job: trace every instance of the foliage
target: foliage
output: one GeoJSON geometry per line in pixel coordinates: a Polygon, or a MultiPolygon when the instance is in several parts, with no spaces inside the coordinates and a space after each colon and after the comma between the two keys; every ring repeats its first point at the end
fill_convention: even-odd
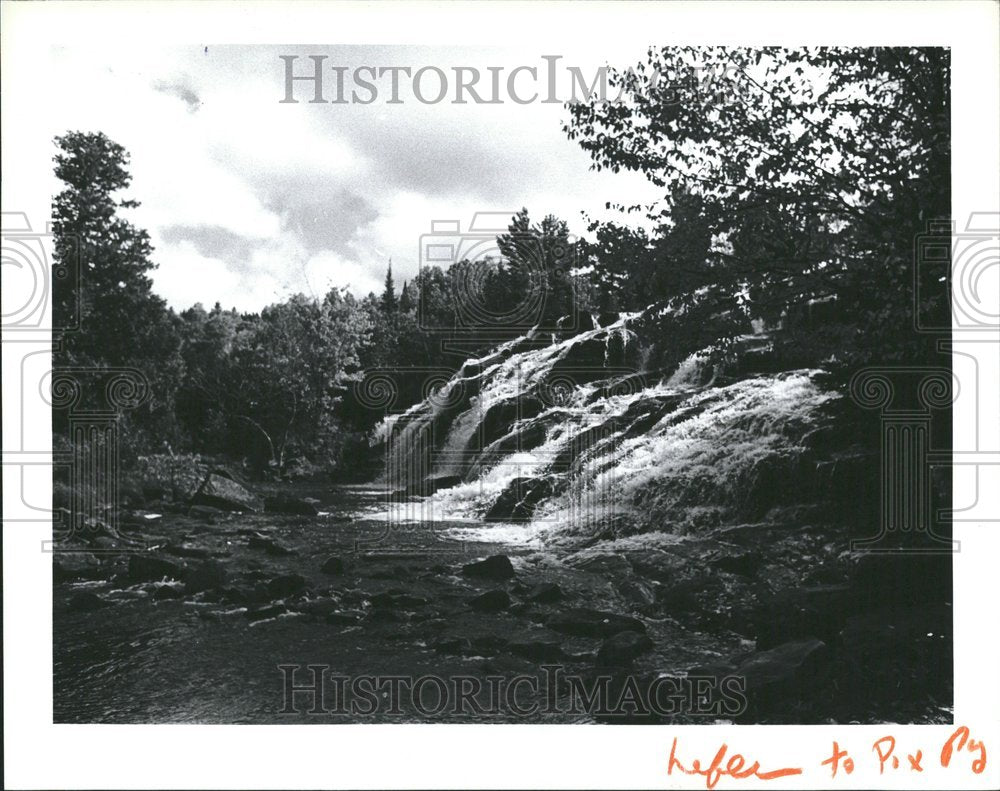
{"type": "MultiPolygon", "coordinates": [[[[615,227],[597,227],[596,277],[627,305],[634,305],[639,285],[652,284],[654,298],[665,299],[708,283],[729,294],[742,294],[749,316],[785,326],[783,341],[803,347],[815,356],[834,355],[843,363],[921,358],[930,352],[913,329],[913,247],[929,221],[949,216],[949,55],[943,49],[811,49],[669,48],[650,50],[647,61],[630,70],[612,70],[610,81],[622,92],[619,103],[584,102],[571,105],[566,132],[592,156],[596,169],[639,171],[664,191],[664,205],[644,208],[655,230],[650,238],[615,227]],[[788,319],[788,307],[831,298],[840,309],[832,325],[803,332],[788,319]]],[[[922,292],[930,296],[920,310],[940,314],[948,305],[947,285],[927,281],[922,292]]]]}

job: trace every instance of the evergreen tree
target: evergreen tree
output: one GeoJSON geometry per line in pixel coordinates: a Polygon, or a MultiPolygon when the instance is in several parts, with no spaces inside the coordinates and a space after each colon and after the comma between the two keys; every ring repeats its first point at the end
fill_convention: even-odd
{"type": "Polygon", "coordinates": [[[385,285],[380,305],[383,312],[387,315],[394,314],[398,308],[398,301],[395,292],[392,274],[391,260],[390,258],[385,279],[385,285]]]}

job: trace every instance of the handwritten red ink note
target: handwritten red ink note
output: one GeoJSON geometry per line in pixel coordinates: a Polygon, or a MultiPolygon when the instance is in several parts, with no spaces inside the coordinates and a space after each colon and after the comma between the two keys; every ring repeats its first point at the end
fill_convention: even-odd
{"type": "Polygon", "coordinates": [[[684,774],[705,776],[707,789],[713,789],[722,777],[728,776],[734,779],[743,779],[754,777],[760,780],[769,780],[802,774],[802,768],[785,768],[767,771],[762,771],[758,760],[747,766],[747,759],[739,753],[733,753],[726,762],[728,745],[722,744],[709,765],[703,768],[699,760],[694,758],[690,769],[686,768],[677,757],[678,739],[675,737],[671,748],[667,775],[673,774],[675,770],[684,774]]]}

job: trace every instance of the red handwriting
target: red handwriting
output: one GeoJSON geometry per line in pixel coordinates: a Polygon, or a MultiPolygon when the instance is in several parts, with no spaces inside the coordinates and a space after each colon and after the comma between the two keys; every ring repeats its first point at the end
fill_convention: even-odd
{"type": "Polygon", "coordinates": [[[969,728],[965,726],[959,726],[942,748],[940,758],[941,766],[946,768],[950,765],[954,751],[965,749],[972,753],[978,753],[978,757],[972,762],[971,767],[974,774],[981,774],[985,769],[987,760],[985,743],[971,738],[969,728]]]}
{"type": "Polygon", "coordinates": [[[746,757],[738,753],[733,753],[726,762],[728,746],[723,743],[708,766],[703,768],[699,759],[694,759],[689,770],[677,758],[677,738],[675,737],[671,748],[668,769],[668,775],[676,771],[691,775],[701,775],[705,777],[707,789],[713,789],[722,777],[729,776],[735,779],[744,779],[752,776],[760,780],[769,780],[802,774],[802,768],[785,768],[762,772],[759,761],[755,761],[748,766],[746,757]]]}

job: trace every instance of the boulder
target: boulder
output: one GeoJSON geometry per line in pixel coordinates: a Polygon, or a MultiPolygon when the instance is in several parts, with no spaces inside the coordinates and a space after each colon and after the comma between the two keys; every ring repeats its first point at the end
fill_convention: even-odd
{"type": "Polygon", "coordinates": [[[258,513],[264,511],[264,503],[260,498],[238,482],[228,477],[224,477],[215,471],[207,475],[192,499],[192,505],[206,505],[228,511],[246,511],[258,513]]]}
{"type": "Polygon", "coordinates": [[[185,585],[185,592],[189,594],[223,587],[228,582],[228,571],[224,565],[216,561],[208,561],[189,572],[185,585]]]}
{"type": "Polygon", "coordinates": [[[159,581],[165,578],[180,580],[184,580],[187,575],[187,569],[182,565],[166,559],[154,556],[138,554],[132,554],[129,558],[127,577],[130,582],[136,582],[159,581]]]}
{"type": "Polygon", "coordinates": [[[404,609],[423,606],[429,603],[426,598],[405,593],[381,592],[370,597],[370,601],[373,607],[381,609],[404,609]]]}
{"type": "Polygon", "coordinates": [[[597,654],[597,665],[603,667],[627,667],[639,656],[652,648],[653,644],[647,635],[632,631],[623,631],[611,636],[605,640],[597,654]]]}
{"type": "Polygon", "coordinates": [[[266,513],[312,516],[317,516],[319,512],[314,502],[293,497],[284,492],[264,498],[264,509],[266,513]]]}
{"type": "Polygon", "coordinates": [[[526,594],[525,600],[543,604],[557,602],[563,597],[563,592],[558,584],[549,582],[535,584],[526,594]]]}
{"type": "Polygon", "coordinates": [[[516,655],[535,662],[563,660],[565,655],[559,643],[553,641],[539,640],[509,642],[507,650],[516,655]]]}
{"type": "Polygon", "coordinates": [[[545,625],[554,631],[581,637],[610,637],[621,632],[630,631],[644,634],[647,628],[641,621],[635,618],[588,608],[574,608],[560,613],[547,620],[545,625]]]}
{"type": "Polygon", "coordinates": [[[92,592],[81,592],[73,595],[69,602],[69,609],[73,611],[82,612],[88,612],[106,608],[112,606],[109,602],[105,601],[96,594],[92,592]]]}
{"type": "Polygon", "coordinates": [[[322,573],[333,575],[339,575],[345,573],[345,565],[343,560],[340,557],[332,556],[326,560],[321,568],[322,573]]]}
{"type": "Polygon", "coordinates": [[[283,598],[300,593],[306,588],[306,580],[302,575],[296,574],[288,574],[276,577],[270,580],[266,584],[266,589],[269,596],[273,599],[283,598]]]}
{"type": "Polygon", "coordinates": [[[207,548],[195,546],[187,543],[173,544],[166,546],[164,551],[176,557],[200,559],[206,559],[210,557],[212,553],[207,548]]]}
{"type": "Polygon", "coordinates": [[[520,477],[513,480],[500,495],[484,516],[486,522],[525,522],[531,520],[536,506],[543,500],[554,493],[554,482],[548,478],[538,478],[520,477]]]}
{"type": "Polygon", "coordinates": [[[99,559],[94,555],[88,552],[75,552],[57,551],[53,560],[53,582],[57,583],[78,580],[99,580],[105,577],[106,573],[99,559]]]}
{"type": "Polygon", "coordinates": [[[814,637],[785,643],[770,650],[755,653],[741,663],[734,674],[745,678],[748,693],[764,691],[771,687],[784,687],[809,678],[820,662],[826,650],[826,644],[814,637]]]}
{"type": "Polygon", "coordinates": [[[469,605],[472,609],[483,612],[499,612],[508,608],[511,603],[510,597],[506,591],[500,590],[490,590],[476,597],[469,601],[469,605]]]}
{"type": "Polygon", "coordinates": [[[249,539],[248,546],[252,549],[259,549],[265,551],[267,555],[276,556],[286,556],[294,554],[294,550],[287,548],[269,537],[254,533],[249,539]]]}
{"type": "Polygon", "coordinates": [[[195,518],[210,518],[225,513],[222,509],[206,505],[192,505],[188,510],[188,515],[195,518]]]}
{"type": "Polygon", "coordinates": [[[510,560],[506,555],[494,555],[483,560],[463,565],[462,574],[469,577],[493,580],[502,580],[511,578],[515,576],[515,572],[510,560]]]}
{"type": "Polygon", "coordinates": [[[355,611],[338,611],[327,613],[324,619],[326,623],[334,625],[348,626],[357,624],[363,614],[355,611]]]}

